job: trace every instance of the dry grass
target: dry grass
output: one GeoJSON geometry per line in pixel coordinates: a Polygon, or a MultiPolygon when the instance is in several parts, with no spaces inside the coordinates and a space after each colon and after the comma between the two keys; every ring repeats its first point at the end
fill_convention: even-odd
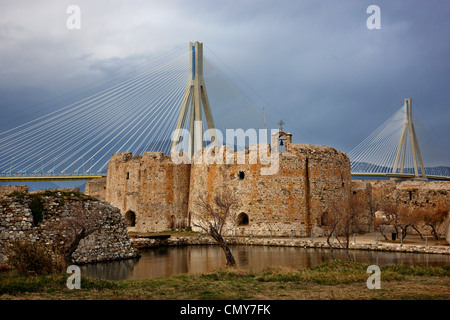
{"type": "Polygon", "coordinates": [[[248,299],[255,300],[325,300],[406,299],[410,300],[423,299],[450,299],[450,267],[427,267],[389,266],[381,269],[381,290],[369,290],[365,284],[369,275],[366,271],[367,265],[356,263],[335,261],[310,269],[271,268],[256,272],[233,269],[219,269],[213,272],[202,274],[180,275],[164,278],[142,280],[110,281],[83,279],[80,290],[70,290],[65,287],[65,275],[50,277],[34,277],[35,280],[28,280],[27,288],[14,292],[13,287],[21,288],[18,278],[0,278],[0,299],[124,299],[139,300],[143,299],[158,300],[243,300],[248,299]]]}

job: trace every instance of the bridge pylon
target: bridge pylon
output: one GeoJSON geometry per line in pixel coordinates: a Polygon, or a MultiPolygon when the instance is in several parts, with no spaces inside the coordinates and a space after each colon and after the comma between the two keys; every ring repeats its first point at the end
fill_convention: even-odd
{"type": "MultiPolygon", "coordinates": [[[[402,128],[398,145],[394,164],[392,174],[398,174],[396,173],[403,174],[404,172],[404,167],[408,134],[410,142],[414,168],[414,175],[413,180],[427,180],[427,178],[424,167],[421,155],[417,138],[414,127],[412,115],[412,107],[411,98],[405,98],[405,102],[404,106],[405,110],[405,116],[402,128]],[[420,174],[419,171],[419,166],[420,168],[420,174]],[[396,171],[399,169],[399,172],[396,171]]],[[[398,180],[398,178],[392,178],[390,179],[398,180]]]]}
{"type": "Polygon", "coordinates": [[[211,143],[215,145],[216,139],[215,128],[207,93],[203,73],[203,43],[198,42],[190,42],[189,48],[190,56],[190,75],[184,95],[176,128],[177,129],[172,141],[171,152],[177,151],[176,148],[180,141],[181,135],[181,130],[185,125],[188,110],[190,109],[190,116],[189,131],[190,135],[189,148],[189,154],[191,158],[195,152],[202,149],[203,145],[203,121],[202,119],[204,111],[208,128],[211,135],[211,143]]]}

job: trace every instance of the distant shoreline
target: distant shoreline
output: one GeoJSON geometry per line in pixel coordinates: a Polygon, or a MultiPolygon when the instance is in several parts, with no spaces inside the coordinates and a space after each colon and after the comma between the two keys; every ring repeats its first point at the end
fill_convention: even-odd
{"type": "Polygon", "coordinates": [[[80,189],[80,192],[84,192],[87,180],[74,180],[72,181],[38,181],[16,182],[0,182],[0,186],[12,185],[15,186],[22,185],[26,185],[29,191],[45,190],[50,189],[78,188],[80,189]]]}

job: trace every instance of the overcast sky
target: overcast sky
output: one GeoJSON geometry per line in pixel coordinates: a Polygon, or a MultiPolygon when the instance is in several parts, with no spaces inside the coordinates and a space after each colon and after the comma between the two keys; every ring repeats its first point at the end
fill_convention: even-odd
{"type": "Polygon", "coordinates": [[[251,87],[282,115],[287,131],[304,133],[293,137],[294,141],[327,145],[348,152],[372,132],[403,105],[404,98],[411,97],[414,107],[437,137],[448,146],[450,131],[450,1],[440,1],[337,1],[299,0],[295,1],[235,0],[184,1],[118,0],[31,0],[0,0],[0,129],[7,129],[51,109],[45,103],[90,83],[100,82],[144,57],[150,57],[199,40],[209,48],[251,87]],[[81,30],[69,30],[65,23],[69,16],[65,11],[70,4],[81,8],[81,30]],[[381,8],[381,29],[369,30],[366,25],[368,6],[375,4],[381,8]]]}

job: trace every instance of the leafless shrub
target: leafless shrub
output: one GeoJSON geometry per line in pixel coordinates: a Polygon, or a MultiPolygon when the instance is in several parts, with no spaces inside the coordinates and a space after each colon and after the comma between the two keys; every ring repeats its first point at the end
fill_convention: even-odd
{"type": "MultiPolygon", "coordinates": [[[[397,238],[401,235],[402,239],[405,239],[408,234],[408,229],[414,229],[423,239],[423,237],[420,231],[417,227],[422,220],[422,215],[420,214],[420,210],[410,207],[401,207],[393,201],[387,201],[381,205],[380,208],[384,215],[384,224],[392,227],[395,231],[397,238]]],[[[375,220],[374,224],[382,222],[375,220]]]]}
{"type": "Polygon", "coordinates": [[[399,227],[402,233],[402,238],[405,239],[408,233],[408,228],[414,229],[419,235],[423,240],[423,237],[420,231],[417,226],[422,220],[422,218],[421,209],[419,209],[411,207],[402,207],[399,211],[399,227]]]}
{"type": "Polygon", "coordinates": [[[332,204],[331,210],[327,216],[324,219],[323,223],[325,227],[325,232],[327,239],[327,243],[331,250],[332,257],[334,257],[334,249],[333,244],[330,240],[333,236],[338,242],[340,247],[344,249],[349,257],[350,238],[352,234],[358,230],[364,210],[363,202],[359,198],[351,197],[348,201],[336,202],[332,204]]]}
{"type": "Polygon", "coordinates": [[[235,260],[228,246],[223,238],[227,230],[226,228],[228,224],[234,225],[236,221],[236,214],[233,210],[237,202],[228,190],[215,196],[212,202],[208,201],[202,194],[196,202],[196,205],[199,209],[199,213],[197,216],[197,220],[193,225],[200,228],[214,239],[220,246],[223,250],[225,254],[228,266],[234,267],[236,264],[235,260]]]}
{"type": "Polygon", "coordinates": [[[389,240],[388,235],[389,230],[393,230],[392,229],[387,223],[387,220],[385,216],[377,215],[377,213],[381,213],[382,215],[382,211],[378,211],[372,221],[372,223],[371,223],[374,228],[374,230],[379,231],[384,238],[385,240],[389,240]]]}
{"type": "Polygon", "coordinates": [[[25,240],[18,240],[11,243],[7,248],[6,253],[8,257],[8,262],[9,266],[16,270],[19,275],[28,276],[32,275],[49,274],[61,272],[64,268],[64,263],[61,256],[55,254],[52,249],[41,242],[33,242],[25,240]]]}
{"type": "Polygon", "coordinates": [[[446,220],[449,214],[449,208],[446,208],[442,206],[438,206],[434,208],[425,209],[421,212],[421,216],[422,220],[425,224],[426,225],[431,228],[431,232],[435,240],[439,240],[439,236],[438,232],[439,228],[446,220]]]}

